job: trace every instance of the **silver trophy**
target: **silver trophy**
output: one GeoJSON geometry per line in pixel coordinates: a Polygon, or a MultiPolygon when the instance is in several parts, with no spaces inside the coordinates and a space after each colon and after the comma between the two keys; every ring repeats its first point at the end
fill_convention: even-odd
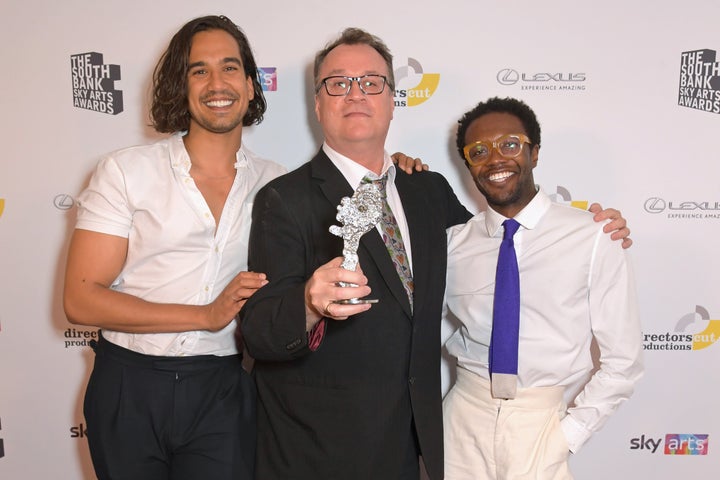
{"type": "MultiPolygon", "coordinates": [[[[352,197],[344,197],[337,208],[338,212],[336,219],[343,225],[342,227],[334,225],[329,228],[330,233],[343,238],[343,257],[342,268],[355,271],[358,263],[358,257],[357,253],[360,238],[374,227],[381,219],[383,206],[381,193],[377,185],[373,183],[362,183],[356,190],[352,197]]],[[[344,300],[339,300],[335,303],[348,304],[377,303],[378,299],[366,299],[352,298],[344,300]]],[[[339,282],[340,286],[356,286],[356,285],[343,282],[339,282]]]]}

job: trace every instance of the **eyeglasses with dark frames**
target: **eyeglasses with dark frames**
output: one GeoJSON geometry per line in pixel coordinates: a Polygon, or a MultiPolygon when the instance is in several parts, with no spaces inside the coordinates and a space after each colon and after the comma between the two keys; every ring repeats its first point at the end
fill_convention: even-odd
{"type": "Polygon", "coordinates": [[[383,75],[373,74],[369,74],[355,77],[341,76],[330,76],[321,80],[320,84],[316,89],[316,94],[320,89],[323,84],[327,93],[331,96],[346,96],[350,92],[353,81],[357,83],[362,93],[368,95],[377,95],[383,93],[387,81],[387,77],[383,75]]]}

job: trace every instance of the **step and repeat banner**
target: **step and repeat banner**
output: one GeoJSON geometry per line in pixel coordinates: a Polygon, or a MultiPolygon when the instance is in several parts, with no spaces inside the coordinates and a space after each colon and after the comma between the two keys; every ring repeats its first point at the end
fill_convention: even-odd
{"type": "MultiPolygon", "coordinates": [[[[246,129],[243,139],[256,153],[294,168],[310,159],[322,140],[314,117],[311,75],[313,54],[347,26],[360,26],[385,39],[395,56],[396,106],[387,149],[417,156],[448,178],[462,201],[474,212],[485,208],[454,148],[454,131],[460,115],[491,95],[523,98],[537,113],[543,130],[543,144],[534,178],[555,200],[581,206],[595,201],[620,209],[629,222],[634,242],[631,252],[637,275],[643,329],[646,372],[634,395],[570,462],[578,479],[716,479],[720,473],[720,418],[716,407],[720,392],[720,261],[716,244],[720,233],[720,3],[715,0],[606,2],[452,0],[425,2],[367,0],[359,3],[281,0],[258,2],[206,0],[96,2],[40,0],[2,3],[0,46],[5,67],[0,89],[3,154],[0,169],[0,478],[10,480],[55,478],[93,480],[81,404],[93,357],[88,342],[97,336],[95,329],[72,326],[64,317],[61,300],[66,250],[76,215],[75,201],[103,152],[161,139],[148,125],[148,97],[153,67],[175,31],[189,19],[206,14],[224,14],[240,25],[252,42],[269,106],[263,124],[246,129]]],[[[446,389],[453,380],[447,364],[443,368],[446,389]]]]}

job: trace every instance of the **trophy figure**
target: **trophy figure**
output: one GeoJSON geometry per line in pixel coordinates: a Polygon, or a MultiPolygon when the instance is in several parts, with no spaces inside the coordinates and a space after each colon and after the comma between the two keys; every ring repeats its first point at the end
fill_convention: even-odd
{"type": "MultiPolygon", "coordinates": [[[[330,233],[343,238],[343,257],[342,268],[355,271],[358,263],[358,257],[357,252],[360,238],[380,221],[382,214],[382,199],[378,186],[372,183],[362,183],[356,190],[352,197],[344,197],[337,208],[338,212],[336,219],[344,225],[342,227],[334,225],[329,228],[330,233]]],[[[335,302],[345,304],[377,303],[378,299],[366,299],[352,298],[335,302]]],[[[356,285],[343,282],[339,282],[340,286],[356,286],[356,285]]]]}

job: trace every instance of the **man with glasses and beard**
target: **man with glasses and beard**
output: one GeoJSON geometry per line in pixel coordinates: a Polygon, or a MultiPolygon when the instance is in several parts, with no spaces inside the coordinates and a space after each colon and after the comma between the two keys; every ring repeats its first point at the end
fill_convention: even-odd
{"type": "Polygon", "coordinates": [[[486,199],[489,207],[464,225],[455,226],[448,231],[447,306],[462,325],[446,343],[449,353],[457,358],[457,381],[444,400],[445,478],[449,480],[572,479],[567,461],[630,395],[642,373],[642,339],[633,274],[626,253],[603,232],[603,225],[594,222],[591,213],[553,202],[534,182],[533,171],[537,164],[540,145],[540,126],[533,112],[522,100],[491,98],[465,114],[459,122],[456,145],[475,183],[486,199]],[[599,369],[595,372],[590,345],[594,338],[599,349],[599,369]]]}

